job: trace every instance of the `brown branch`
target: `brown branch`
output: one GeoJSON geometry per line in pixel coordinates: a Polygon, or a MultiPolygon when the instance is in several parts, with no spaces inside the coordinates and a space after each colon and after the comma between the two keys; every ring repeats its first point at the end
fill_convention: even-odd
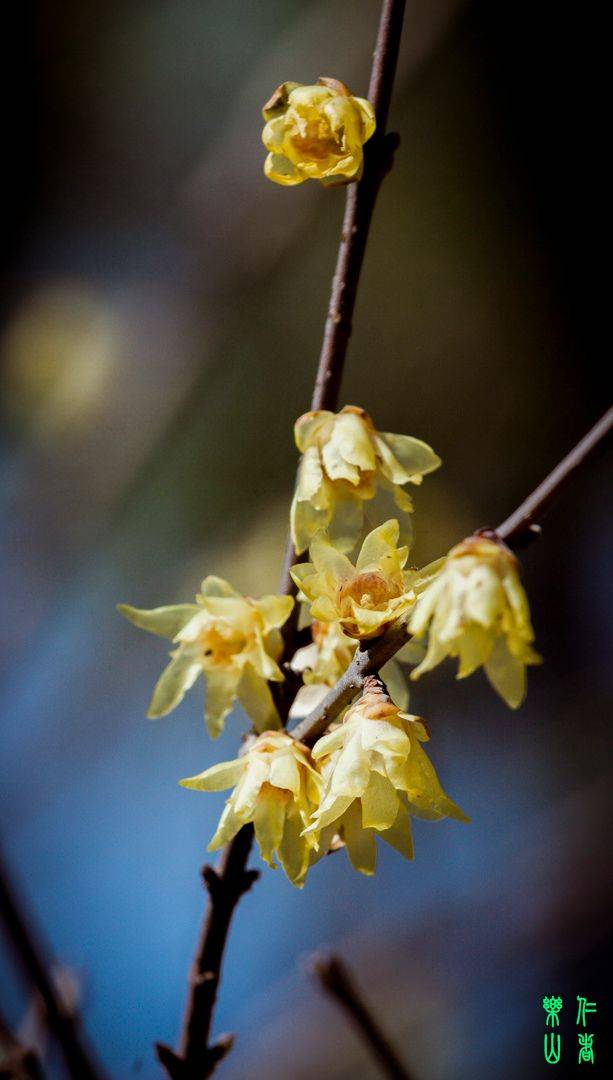
{"type": "MultiPolygon", "coordinates": [[[[368,96],[377,117],[377,131],[365,148],[365,161],[362,179],[347,186],[345,211],[334,278],[311,409],[336,409],[345,356],[351,332],[352,318],[370,223],[380,184],[391,166],[398,139],[385,133],[398,55],[405,4],[405,0],[383,0],[368,96]]],[[[156,1047],[158,1058],[171,1078],[188,1077],[199,1080],[210,1075],[231,1046],[230,1036],[210,1047],[208,1043],[226,940],[233,911],[240,897],[252,883],[254,871],[245,871],[253,839],[253,829],[244,827],[224,852],[218,872],[205,868],[205,879],[210,896],[196,956],[193,965],[179,1054],[159,1043],[156,1047]],[[210,878],[213,873],[216,880],[212,891],[210,878]]],[[[272,686],[280,715],[285,723],[296,688],[286,665],[294,651],[297,630],[298,608],[297,604],[284,628],[282,664],[287,675],[286,682],[272,686]]],[[[295,596],[296,588],[288,570],[297,561],[290,535],[287,544],[279,593],[295,596]]]]}
{"type": "MultiPolygon", "coordinates": [[[[544,515],[569,480],[600,452],[604,451],[613,426],[613,408],[605,415],[514,512],[495,530],[483,529],[478,532],[497,537],[513,548],[521,548],[540,536],[541,530],[535,519],[544,515]]],[[[404,623],[397,623],[381,636],[359,645],[347,670],[318,706],[290,731],[292,736],[308,745],[312,745],[325,731],[329,725],[363,688],[365,678],[375,673],[401,649],[410,636],[404,623]]]]}
{"type": "Polygon", "coordinates": [[[26,914],[9,880],[6,868],[0,856],[0,916],[5,926],[8,941],[28,983],[36,989],[42,1001],[49,1030],[60,1046],[69,1074],[77,1080],[102,1080],[103,1074],[98,1065],[94,1062],[82,1036],[74,1013],[64,1004],[49,975],[50,964],[43,945],[26,914]]]}
{"type": "Polygon", "coordinates": [[[395,1049],[383,1032],[357,988],[351,974],[339,956],[315,956],[311,962],[312,971],[324,989],[348,1015],[350,1021],[377,1061],[384,1075],[394,1080],[411,1080],[409,1072],[401,1061],[395,1049]]]}
{"type": "Polygon", "coordinates": [[[13,1033],[0,1013],[0,1080],[43,1080],[43,1076],[38,1058],[34,1051],[22,1045],[13,1033]]]}

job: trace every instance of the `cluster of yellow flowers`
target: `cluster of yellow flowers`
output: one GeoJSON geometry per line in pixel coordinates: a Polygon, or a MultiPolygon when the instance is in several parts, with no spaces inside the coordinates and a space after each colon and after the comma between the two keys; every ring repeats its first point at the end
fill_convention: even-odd
{"type": "MultiPolygon", "coordinates": [[[[348,405],[339,412],[311,411],[295,422],[295,440],[301,455],[289,521],[296,555],[309,551],[309,560],[291,568],[298,599],[311,619],[312,644],[302,647],[282,666],[282,628],[296,603],[291,596],[245,597],[219,576],[205,577],[195,602],[144,610],[120,604],[120,611],[137,626],[174,642],[170,661],[155,687],[147,715],[160,718],[174,709],[201,673],[206,681],[205,717],[210,736],[216,738],[236,700],[250,719],[255,733],[238,759],[219,764],[181,782],[185,787],[209,791],[233,788],[208,850],[216,850],[231,840],[244,824],[252,823],[263,859],[272,867],[276,855],[290,880],[301,887],[309,868],[327,852],[344,846],[354,868],[368,875],[375,871],[377,835],[407,858],[413,857],[410,817],[468,819],[444,792],[422,745],[429,737],[423,720],[407,712],[409,695],[400,663],[415,663],[414,680],[449,656],[459,658],[457,678],[465,678],[482,665],[492,686],[513,709],[520,705],[526,690],[526,666],[540,662],[516,558],[494,534],[472,536],[423,569],[407,568],[413,506],[406,489],[440,466],[440,459],[426,443],[410,436],[379,432],[364,409],[348,405]],[[407,644],[376,678],[367,680],[364,692],[310,749],[283,730],[270,685],[284,681],[288,668],[302,680],[289,716],[307,713],[349,667],[358,643],[375,638],[400,621],[407,630],[407,644]]],[[[367,101],[354,97],[336,80],[324,78],[314,87],[285,82],[265,106],[266,176],[280,184],[295,185],[310,177],[332,184],[360,178],[363,146],[375,130],[374,112],[367,101]]]]}
{"type": "MultiPolygon", "coordinates": [[[[326,853],[344,845],[354,868],[369,875],[375,871],[377,834],[407,858],[413,857],[410,817],[467,819],[443,791],[422,744],[428,737],[424,721],[408,713],[408,692],[400,664],[391,660],[381,671],[383,683],[373,684],[310,750],[283,730],[269,684],[283,681],[281,629],[295,604],[289,596],[243,597],[220,577],[208,576],[194,602],[145,611],[121,604],[120,611],[138,627],[171,639],[176,647],[153,693],[148,716],[161,717],[176,707],[201,672],[206,680],[206,722],[212,738],[218,736],[235,699],[242,705],[258,735],[243,755],[181,782],[186,787],[210,791],[233,787],[209,850],[224,846],[244,824],[253,823],[262,856],[273,867],[276,855],[292,883],[302,886],[308,869],[326,853]]],[[[303,678],[300,693],[310,690],[310,707],[333,686],[348,667],[358,642],[371,640],[401,620],[411,636],[396,661],[419,662],[411,674],[414,679],[449,656],[459,657],[458,677],[463,678],[482,665],[492,685],[512,707],[518,707],[525,693],[525,667],[540,660],[532,648],[533,632],[515,557],[497,540],[476,535],[451,550],[447,556],[419,570],[406,568],[410,548],[399,545],[400,523],[393,517],[366,534],[354,562],[346,554],[350,534],[345,527],[343,544],[335,544],[326,528],[316,530],[309,546],[309,561],[294,565],[292,575],[311,619],[312,643],[295,651],[290,667],[303,678]],[[427,650],[418,640],[427,635],[427,650]]],[[[359,491],[359,506],[375,500],[380,485],[399,485],[394,497],[405,496],[400,484],[418,479],[440,462],[428,446],[406,436],[380,435],[364,411],[350,406],[337,414],[313,413],[296,424],[296,442],[303,451],[294,503],[301,503],[300,521],[308,520],[307,502],[316,515],[325,482],[327,523],[344,514],[351,485],[359,491]],[[309,489],[304,480],[308,451],[315,450],[322,481],[309,489]],[[368,456],[365,449],[384,445],[388,449],[368,456]]],[[[362,533],[362,514],[353,518],[353,548],[362,533]]]]}

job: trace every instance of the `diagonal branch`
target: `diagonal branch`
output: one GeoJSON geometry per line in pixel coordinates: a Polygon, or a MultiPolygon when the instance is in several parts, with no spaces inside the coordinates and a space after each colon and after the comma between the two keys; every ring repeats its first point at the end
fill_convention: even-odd
{"type": "Polygon", "coordinates": [[[347,1014],[350,1021],[377,1061],[384,1075],[393,1080],[411,1080],[410,1074],[400,1059],[395,1049],[383,1031],[358,989],[351,974],[342,959],[336,955],[313,957],[311,963],[312,972],[317,977],[323,988],[347,1014]]]}
{"type": "MultiPolygon", "coordinates": [[[[540,535],[540,528],[536,522],[551,506],[555,498],[574,475],[604,449],[613,429],[613,409],[610,409],[577,445],[526,499],[508,519],[495,530],[480,530],[481,534],[490,532],[513,548],[524,547],[540,535]]],[[[362,689],[366,677],[375,673],[405,645],[410,636],[404,623],[397,623],[381,636],[365,643],[360,643],[347,670],[318,706],[291,731],[291,736],[311,746],[325,731],[329,725],[362,689]]]]}
{"type": "MultiPolygon", "coordinates": [[[[397,62],[406,0],[383,0],[368,95],[376,113],[377,131],[365,148],[363,177],[359,182],[347,185],[345,210],[336,266],[311,409],[335,409],[350,335],[358,285],[372,216],[381,182],[391,166],[399,137],[385,134],[397,62]]],[[[224,952],[232,914],[240,897],[252,884],[254,872],[245,870],[253,840],[253,829],[244,827],[225,850],[218,871],[205,868],[205,878],[210,897],[190,979],[190,985],[179,1054],[159,1043],[156,1048],[158,1058],[170,1078],[199,1080],[210,1075],[231,1046],[231,1037],[226,1037],[210,1048],[208,1044],[224,952]]],[[[295,596],[295,586],[288,570],[297,559],[289,536],[279,592],[295,596]]],[[[298,613],[297,604],[284,629],[283,665],[294,652],[298,613]]],[[[282,719],[286,721],[294,689],[289,680],[275,689],[277,705],[282,719]]]]}
{"type": "Polygon", "coordinates": [[[38,992],[42,1000],[49,1029],[59,1044],[70,1076],[77,1080],[102,1080],[103,1074],[86,1047],[76,1019],[72,1011],[68,1009],[57,992],[49,975],[50,965],[43,946],[32,925],[28,923],[23,909],[9,880],[7,872],[0,856],[0,918],[4,922],[9,943],[27,980],[38,992]]]}

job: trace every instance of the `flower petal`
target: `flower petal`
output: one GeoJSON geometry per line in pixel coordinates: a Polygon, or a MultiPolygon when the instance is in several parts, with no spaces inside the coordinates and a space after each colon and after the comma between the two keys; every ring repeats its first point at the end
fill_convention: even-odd
{"type": "Polygon", "coordinates": [[[219,791],[234,786],[238,783],[247,764],[245,758],[219,763],[194,776],[179,780],[181,786],[195,790],[210,791],[219,791]]]}
{"type": "Polygon", "coordinates": [[[173,640],[179,632],[199,610],[197,604],[183,604],[164,606],[149,610],[139,609],[126,604],[118,604],[117,609],[122,615],[139,628],[166,638],[173,640]]]}
{"type": "Polygon", "coordinates": [[[187,690],[191,688],[202,669],[199,660],[195,659],[190,650],[181,648],[173,654],[170,664],[165,668],[156,685],[147,712],[147,717],[154,719],[167,715],[181,702],[187,690]]]}

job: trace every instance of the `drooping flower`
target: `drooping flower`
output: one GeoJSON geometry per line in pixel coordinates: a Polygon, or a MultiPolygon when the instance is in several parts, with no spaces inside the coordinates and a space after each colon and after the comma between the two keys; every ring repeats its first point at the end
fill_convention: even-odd
{"type": "Polygon", "coordinates": [[[342,83],[335,79],[322,77],[316,85],[303,85],[291,82],[281,83],[262,110],[266,123],[261,136],[268,153],[264,168],[266,176],[274,182],[288,186],[299,184],[308,179],[320,180],[327,185],[343,183],[360,179],[363,167],[363,146],[375,131],[375,112],[367,100],[352,95],[342,83]]]}
{"type": "Polygon", "coordinates": [[[461,821],[469,820],[442,790],[434,769],[420,743],[430,738],[422,719],[402,712],[372,679],[359,701],[348,710],[343,721],[315,744],[312,752],[322,771],[323,785],[319,805],[305,834],[320,834],[318,841],[320,848],[330,844],[335,834],[344,841],[352,866],[366,874],[374,873],[376,861],[376,835],[393,846],[406,858],[413,858],[410,815],[432,820],[452,817],[461,821]]]}
{"type": "Polygon", "coordinates": [[[280,629],[294,607],[292,597],[268,595],[258,600],[241,596],[226,580],[209,575],[203,581],[195,604],[181,604],[144,611],[127,605],[118,605],[120,612],[138,627],[172,640],[178,646],[171,654],[171,661],[156,684],[148,711],[148,717],[157,718],[172,712],[201,673],[206,681],[205,719],[211,737],[216,738],[223,729],[225,718],[237,697],[251,719],[257,732],[280,725],[268,683],[282,681],[284,677],[277,663],[282,651],[280,629]]]}
{"type": "Polygon", "coordinates": [[[282,731],[267,731],[260,734],[244,755],[232,761],[215,765],[196,776],[179,781],[183,787],[205,791],[218,791],[231,787],[235,787],[221,815],[218,827],[207,849],[212,852],[226,845],[245,824],[253,823],[262,858],[274,869],[276,854],[289,880],[301,888],[311,859],[316,855],[316,835],[303,836],[303,832],[318,802],[321,780],[314,766],[308,748],[282,731]]]}
{"type": "Polygon", "coordinates": [[[314,540],[310,548],[310,562],[295,565],[290,572],[301,592],[301,597],[309,600],[312,617],[319,621],[338,623],[344,633],[352,638],[367,639],[378,635],[413,606],[420,580],[416,572],[404,570],[408,555],[408,547],[397,548],[399,529],[398,520],[391,519],[372,531],[365,539],[355,565],[323,536],[314,540]]]}
{"type": "Polygon", "coordinates": [[[410,543],[413,503],[404,486],[410,483],[420,485],[423,477],[440,466],[441,460],[427,444],[410,436],[378,432],[369,416],[362,408],[346,406],[337,414],[327,411],[308,412],[295,423],[295,441],[302,454],[291,512],[292,538],[298,555],[305,551],[319,530],[325,529],[335,546],[348,553],[357,542],[363,529],[365,513],[374,523],[402,511],[402,543],[410,543]]]}
{"type": "Polygon", "coordinates": [[[414,679],[436,666],[447,656],[459,658],[457,678],[465,678],[482,665],[491,684],[511,708],[517,708],[523,701],[526,691],[526,666],[541,663],[541,658],[532,647],[534,637],[527,598],[520,581],[518,561],[503,543],[477,535],[464,541],[449,552],[439,572],[424,590],[413,611],[409,623],[412,633],[420,637],[430,628],[426,657],[410,675],[414,679]]]}

